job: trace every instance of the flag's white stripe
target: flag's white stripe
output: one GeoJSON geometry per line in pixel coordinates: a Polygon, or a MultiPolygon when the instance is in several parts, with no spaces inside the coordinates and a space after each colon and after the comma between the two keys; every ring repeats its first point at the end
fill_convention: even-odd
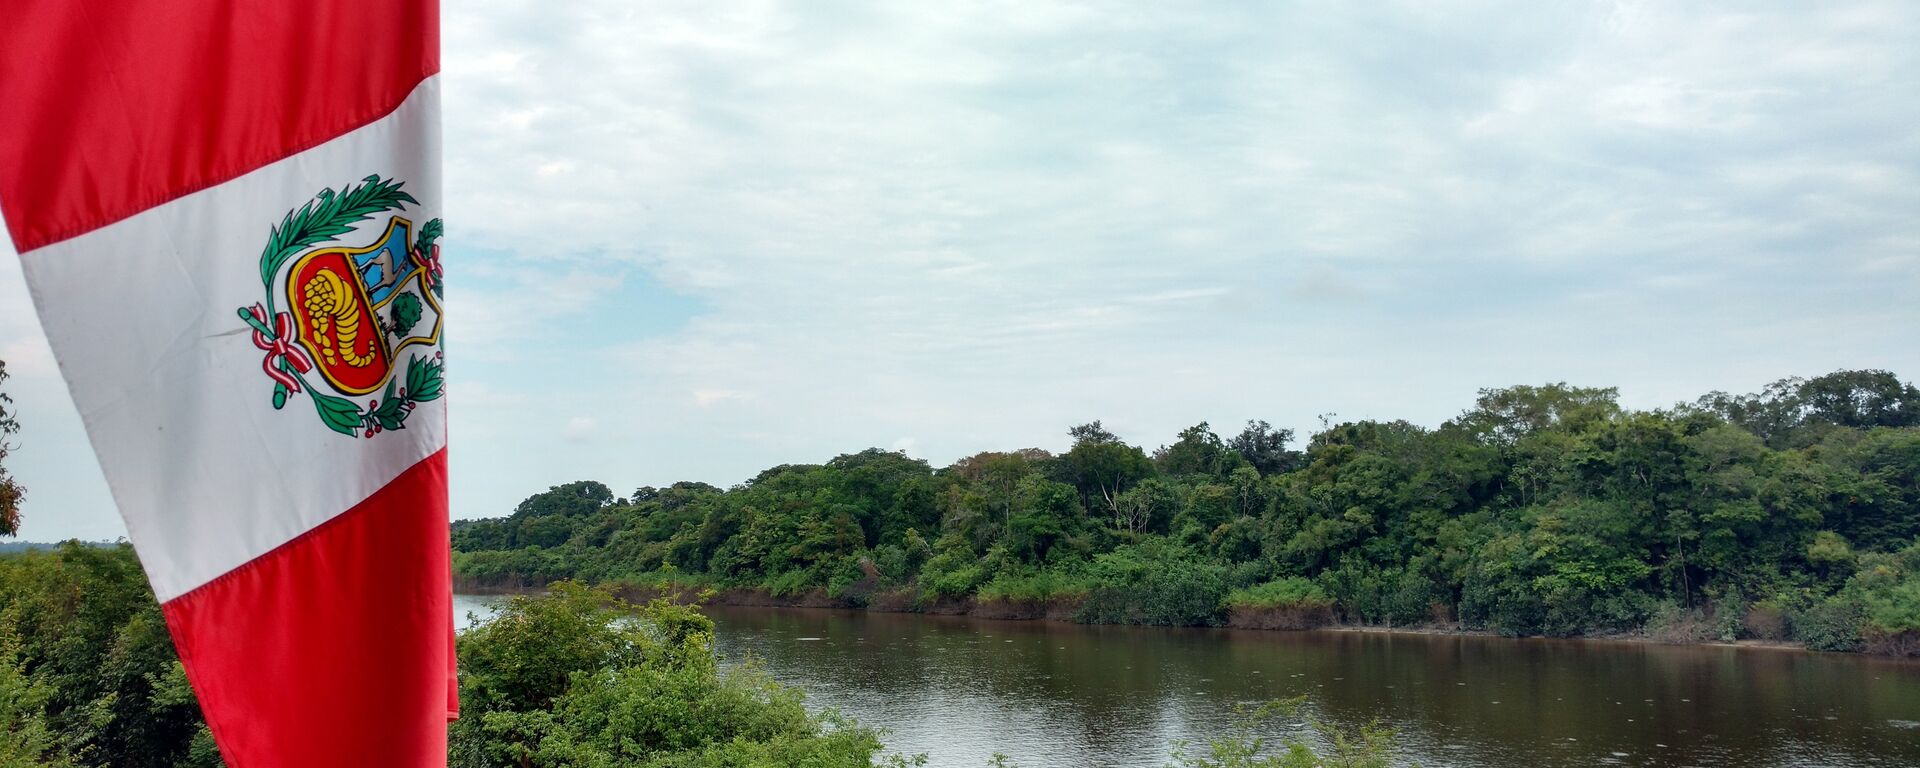
{"type": "MultiPolygon", "coordinates": [[[[272,226],[323,188],[340,189],[371,174],[400,179],[420,204],[402,213],[418,226],[440,215],[438,77],[425,80],[395,112],[348,135],[223,184],[176,200],[98,230],[21,255],[40,317],[134,543],[161,601],[172,599],[274,549],[357,504],[407,468],[445,446],[444,399],[420,405],[403,430],[367,439],[345,437],[324,426],[307,394],[297,394],[278,412],[270,405],[273,383],[261,370],[263,355],[234,311],[264,298],[258,263],[272,226]]],[[[387,226],[384,214],[339,240],[358,247],[378,236],[387,226]]]]}

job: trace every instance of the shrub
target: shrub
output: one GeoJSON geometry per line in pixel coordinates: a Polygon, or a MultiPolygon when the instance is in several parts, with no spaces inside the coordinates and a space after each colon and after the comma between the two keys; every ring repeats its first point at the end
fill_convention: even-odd
{"type": "Polygon", "coordinates": [[[1096,557],[1088,570],[1092,584],[1086,600],[1075,614],[1076,622],[1106,624],[1146,624],[1180,626],[1208,625],[1217,622],[1222,599],[1225,595],[1224,566],[1199,560],[1192,551],[1158,538],[1151,538],[1134,545],[1126,545],[1096,557]]]}
{"type": "Polygon", "coordinates": [[[991,581],[978,589],[977,596],[981,601],[1021,601],[1042,602],[1062,598],[1082,598],[1089,592],[1086,580],[1078,575],[1050,568],[1046,569],[1017,569],[999,572],[991,581]]]}
{"type": "Polygon", "coordinates": [[[1395,625],[1423,624],[1435,620],[1434,603],[1447,603],[1447,596],[1432,580],[1417,572],[1398,568],[1386,569],[1349,562],[1323,576],[1336,602],[1348,619],[1368,623],[1395,625]]]}
{"type": "Polygon", "coordinates": [[[49,687],[26,676],[19,667],[17,640],[0,634],[0,767],[42,766],[46,768],[66,768],[73,763],[64,755],[55,734],[46,725],[43,709],[53,692],[49,687]]]}
{"type": "Polygon", "coordinates": [[[1806,607],[1788,614],[1788,627],[1794,638],[1806,644],[1809,649],[1827,651],[1854,651],[1860,648],[1866,613],[1858,601],[1843,594],[1814,602],[1806,607]]]}
{"type": "Polygon", "coordinates": [[[838,600],[843,600],[856,607],[863,607],[879,582],[879,572],[872,562],[853,557],[842,557],[831,569],[827,583],[828,597],[838,600]]]}
{"type": "Polygon", "coordinates": [[[1225,600],[1227,607],[1266,608],[1305,604],[1316,604],[1331,605],[1332,600],[1320,586],[1307,579],[1299,577],[1285,577],[1231,592],[1225,600]]]}
{"type": "Polygon", "coordinates": [[[926,562],[920,573],[919,580],[925,594],[933,598],[963,598],[971,596],[988,578],[987,572],[973,552],[965,547],[944,542],[942,548],[926,562]]]}
{"type": "Polygon", "coordinates": [[[1565,542],[1538,530],[1531,536],[1507,536],[1490,542],[1477,556],[1463,583],[1460,610],[1463,623],[1473,627],[1482,627],[1510,636],[1530,635],[1571,636],[1594,630],[1617,630],[1644,626],[1655,605],[1651,597],[1634,586],[1646,575],[1647,565],[1636,560],[1612,558],[1579,559],[1552,555],[1565,548],[1565,542]]]}
{"type": "Polygon", "coordinates": [[[794,569],[769,577],[763,583],[763,588],[773,595],[779,597],[789,597],[799,595],[809,591],[819,585],[812,572],[807,569],[794,569]]]}
{"type": "Polygon", "coordinates": [[[1910,574],[1903,579],[1880,589],[1868,591],[1862,596],[1867,620],[1872,629],[1885,633],[1920,632],[1920,574],[1910,574]]]}
{"type": "Polygon", "coordinates": [[[1328,625],[1333,621],[1333,601],[1320,586],[1304,578],[1287,577],[1230,592],[1224,602],[1229,614],[1228,622],[1231,626],[1253,629],[1305,629],[1328,625]]]}
{"type": "Polygon", "coordinates": [[[1661,601],[1655,605],[1642,629],[1647,637],[1657,642],[1675,644],[1691,644],[1707,642],[1718,638],[1715,624],[1699,612],[1685,609],[1673,601],[1661,601]]]}
{"type": "Polygon", "coordinates": [[[909,555],[904,547],[894,544],[885,544],[875,548],[872,552],[872,560],[879,574],[882,584],[889,586],[897,586],[905,583],[910,576],[909,555]]]}
{"type": "Polygon", "coordinates": [[[1897,552],[1864,554],[1859,557],[1858,567],[1841,592],[1854,611],[1848,618],[1857,618],[1854,647],[1870,652],[1904,656],[1920,654],[1920,542],[1897,552]]]}
{"type": "Polygon", "coordinates": [[[751,664],[720,671],[712,649],[712,623],[692,608],[656,601],[637,606],[570,582],[561,582],[547,596],[514,598],[492,622],[468,630],[458,639],[463,717],[450,727],[450,765],[465,768],[525,765],[641,765],[773,767],[795,765],[866,766],[881,748],[876,733],[830,714],[814,716],[804,708],[800,691],[777,684],[751,664]]]}
{"type": "Polygon", "coordinates": [[[1711,620],[1714,639],[1724,643],[1730,643],[1739,639],[1743,626],[1743,617],[1748,612],[1744,601],[1735,596],[1726,596],[1715,602],[1711,610],[1711,620]]]}

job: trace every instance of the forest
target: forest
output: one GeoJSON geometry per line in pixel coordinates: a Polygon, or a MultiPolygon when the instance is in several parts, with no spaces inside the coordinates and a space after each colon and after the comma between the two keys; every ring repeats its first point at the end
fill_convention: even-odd
{"type": "Polygon", "coordinates": [[[1068,429],[1064,453],[1033,448],[980,453],[939,468],[901,453],[868,448],[817,464],[776,466],[728,489],[693,481],[620,495],[596,480],[569,483],[530,496],[507,517],[455,522],[455,579],[466,589],[525,589],[567,579],[629,587],[636,594],[710,592],[711,599],[1136,624],[1305,628],[1329,623],[1483,631],[1518,636],[1642,636],[1667,642],[1762,641],[1797,643],[1818,650],[1920,655],[1920,390],[1888,371],[1860,370],[1781,380],[1751,395],[1716,392],[1667,409],[1623,409],[1616,390],[1552,384],[1484,390],[1462,414],[1434,428],[1400,421],[1331,421],[1306,439],[1256,420],[1233,432],[1198,423],[1153,450],[1126,443],[1097,421],[1068,429]]]}

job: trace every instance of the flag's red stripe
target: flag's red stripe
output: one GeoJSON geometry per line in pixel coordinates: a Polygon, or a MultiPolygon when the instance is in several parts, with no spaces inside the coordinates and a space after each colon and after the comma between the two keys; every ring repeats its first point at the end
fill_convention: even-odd
{"type": "Polygon", "coordinates": [[[163,606],[178,649],[227,764],[236,768],[413,767],[446,764],[446,719],[452,714],[449,690],[451,607],[445,449],[415,465],[358,506],[295,540],[163,606]]]}
{"type": "Polygon", "coordinates": [[[438,3],[383,0],[113,0],[17,0],[0,12],[0,206],[20,252],[70,238],[336,138],[391,111],[425,78],[438,71],[438,3]]]}

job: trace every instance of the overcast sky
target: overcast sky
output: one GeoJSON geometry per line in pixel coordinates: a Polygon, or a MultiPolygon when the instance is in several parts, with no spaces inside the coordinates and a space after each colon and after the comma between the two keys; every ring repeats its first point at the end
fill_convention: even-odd
{"type": "MultiPolygon", "coordinates": [[[[1776,378],[1871,366],[1920,377],[1920,3],[1736,3],[1726,12],[1691,3],[1410,3],[1372,11],[1342,1],[1271,4],[930,3],[542,2],[448,2],[444,18],[453,515],[504,515],[525,495],[573,479],[601,479],[620,493],[688,478],[729,486],[775,463],[814,462],[874,445],[942,464],[983,449],[1064,448],[1068,425],[1095,419],[1149,449],[1202,419],[1229,433],[1250,417],[1310,431],[1320,413],[1436,424],[1469,406],[1477,388],[1552,381],[1619,386],[1629,406],[1665,406],[1712,389],[1750,391],[1776,378]]],[[[124,535],[9,253],[0,262],[0,349],[24,430],[8,466],[28,490],[23,539],[124,535]]]]}

